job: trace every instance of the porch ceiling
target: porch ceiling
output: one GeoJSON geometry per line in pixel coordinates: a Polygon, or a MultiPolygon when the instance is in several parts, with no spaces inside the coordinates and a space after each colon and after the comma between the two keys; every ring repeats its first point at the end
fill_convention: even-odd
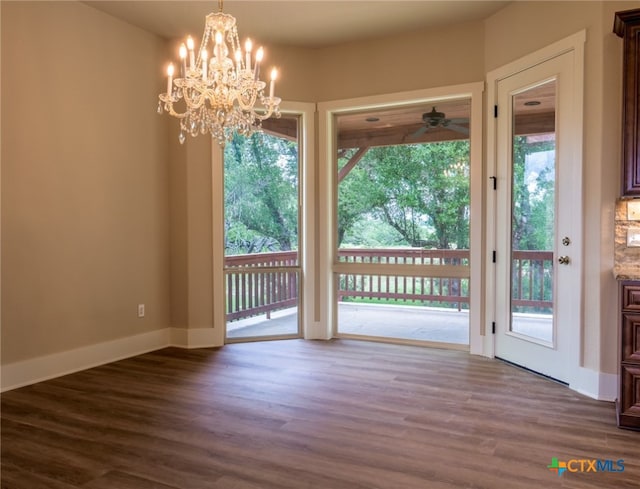
{"type": "MultiPolygon", "coordinates": [[[[449,141],[470,138],[463,131],[469,128],[469,120],[471,113],[471,104],[469,99],[457,99],[391,107],[369,109],[336,115],[337,141],[337,150],[393,145],[449,141]],[[424,131],[423,115],[434,108],[445,115],[447,119],[467,119],[456,124],[459,130],[442,127],[431,127],[424,131]]],[[[515,134],[524,135],[553,132],[555,125],[555,93],[553,84],[545,84],[514,96],[515,134]]],[[[280,119],[269,119],[262,124],[267,132],[293,139],[297,137],[296,123],[294,119],[284,117],[280,119]]]]}

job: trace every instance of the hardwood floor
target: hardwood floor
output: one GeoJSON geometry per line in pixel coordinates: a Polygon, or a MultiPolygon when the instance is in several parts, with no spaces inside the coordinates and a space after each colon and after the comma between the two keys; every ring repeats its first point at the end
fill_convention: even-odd
{"type": "Polygon", "coordinates": [[[219,350],[185,350],[170,348],[4,393],[1,401],[2,435],[1,485],[3,489],[149,489],[312,489],[436,489],[469,488],[506,489],[553,487],[574,488],[640,488],[640,433],[616,429],[614,404],[590,400],[565,387],[500,362],[453,351],[342,340],[327,342],[291,340],[227,345],[219,350]],[[624,472],[565,472],[561,477],[547,469],[554,456],[561,461],[590,459],[624,460],[624,472]]]}

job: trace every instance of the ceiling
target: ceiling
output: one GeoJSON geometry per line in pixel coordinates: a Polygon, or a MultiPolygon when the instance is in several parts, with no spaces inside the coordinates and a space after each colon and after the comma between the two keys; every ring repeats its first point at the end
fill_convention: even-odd
{"type": "MultiPolygon", "coordinates": [[[[249,35],[260,44],[275,44],[311,48],[318,48],[348,42],[378,38],[401,33],[465,22],[485,19],[510,2],[506,1],[464,0],[337,0],[227,0],[224,4],[224,12],[234,15],[238,22],[238,29],[241,39],[249,35]]],[[[189,0],[171,1],[136,1],[86,0],[86,4],[167,39],[181,38],[189,34],[199,37],[204,28],[204,18],[209,13],[218,10],[218,0],[198,1],[189,0]]]]}
{"type": "Polygon", "coordinates": [[[362,112],[343,114],[336,117],[336,125],[338,133],[337,145],[339,149],[368,147],[384,145],[411,144],[468,138],[469,120],[471,113],[471,99],[460,99],[401,106],[388,108],[372,109],[362,112]],[[457,120],[455,125],[458,130],[440,127],[431,127],[427,130],[423,121],[423,115],[429,113],[433,108],[444,114],[447,119],[457,120]]]}

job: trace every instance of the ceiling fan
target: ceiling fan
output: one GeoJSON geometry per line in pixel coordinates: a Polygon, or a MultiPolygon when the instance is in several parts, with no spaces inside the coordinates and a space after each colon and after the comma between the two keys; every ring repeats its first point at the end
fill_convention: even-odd
{"type": "Polygon", "coordinates": [[[446,114],[442,112],[438,112],[434,106],[431,111],[423,114],[422,117],[424,124],[420,129],[411,135],[411,137],[417,137],[423,134],[430,129],[437,128],[444,128],[455,131],[468,136],[469,134],[469,129],[458,124],[469,124],[469,118],[459,118],[447,119],[446,114]]]}

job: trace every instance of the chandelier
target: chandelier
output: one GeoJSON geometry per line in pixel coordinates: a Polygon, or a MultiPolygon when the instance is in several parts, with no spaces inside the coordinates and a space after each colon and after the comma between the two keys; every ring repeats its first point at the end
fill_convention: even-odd
{"type": "Polygon", "coordinates": [[[266,82],[260,80],[260,70],[265,51],[260,47],[252,56],[253,42],[247,38],[242,51],[239,41],[235,17],[222,12],[223,0],[218,0],[219,12],[206,15],[206,23],[200,47],[196,54],[193,38],[189,36],[179,49],[179,75],[171,62],[167,69],[167,91],[159,95],[158,113],[165,111],[180,120],[179,142],[183,145],[187,134],[194,136],[209,133],[222,146],[236,134],[249,135],[260,129],[261,122],[272,116],[280,117],[279,106],[281,99],[274,96],[275,82],[278,74],[276,69],[272,68],[268,96],[265,95],[266,82]]]}

